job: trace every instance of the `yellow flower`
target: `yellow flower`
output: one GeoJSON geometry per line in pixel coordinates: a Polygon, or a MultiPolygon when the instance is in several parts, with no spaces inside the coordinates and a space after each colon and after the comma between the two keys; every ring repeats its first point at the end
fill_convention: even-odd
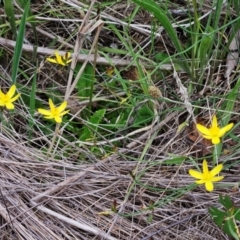
{"type": "Polygon", "coordinates": [[[106,68],[106,73],[109,77],[113,77],[112,76],[115,70],[114,66],[109,66],[111,67],[106,68]]]}
{"type": "Polygon", "coordinates": [[[63,111],[65,110],[67,106],[67,102],[65,100],[59,107],[55,107],[55,106],[50,98],[49,101],[50,110],[41,109],[38,109],[38,112],[44,115],[45,115],[44,118],[49,119],[54,119],[57,123],[61,123],[62,121],[62,117],[69,112],[69,110],[63,111]]]}
{"type": "Polygon", "coordinates": [[[211,139],[212,143],[216,145],[216,144],[220,143],[220,138],[224,135],[232,128],[234,124],[232,123],[229,124],[222,128],[219,128],[218,125],[217,119],[215,115],[214,114],[211,127],[209,129],[200,124],[196,124],[196,127],[200,133],[201,133],[203,137],[207,139],[211,139]]]}
{"type": "Polygon", "coordinates": [[[200,180],[196,180],[197,185],[198,184],[205,184],[205,186],[206,190],[210,192],[213,191],[214,187],[213,182],[221,181],[224,177],[224,176],[216,176],[222,169],[223,168],[223,164],[220,164],[218,165],[210,171],[208,169],[208,165],[206,160],[204,160],[202,165],[203,169],[203,172],[199,172],[192,169],[189,170],[189,174],[194,178],[198,179],[200,180]]]}
{"type": "Polygon", "coordinates": [[[61,56],[58,52],[57,50],[55,53],[55,57],[53,58],[47,58],[47,62],[48,61],[52,63],[61,64],[59,65],[65,66],[73,60],[71,59],[70,58],[71,53],[69,52],[68,52],[63,56],[61,56]]]}
{"type": "Polygon", "coordinates": [[[17,100],[20,96],[20,94],[18,94],[14,97],[13,97],[16,91],[16,85],[12,85],[7,93],[5,95],[1,90],[0,88],[0,106],[6,106],[7,109],[14,109],[14,105],[13,102],[17,100]]]}

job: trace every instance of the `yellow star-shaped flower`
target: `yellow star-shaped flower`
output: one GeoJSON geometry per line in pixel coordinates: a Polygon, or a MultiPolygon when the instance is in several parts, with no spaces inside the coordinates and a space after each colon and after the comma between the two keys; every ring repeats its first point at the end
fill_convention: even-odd
{"type": "Polygon", "coordinates": [[[17,100],[20,96],[20,94],[18,94],[14,97],[13,97],[16,91],[16,85],[12,85],[7,93],[5,95],[1,90],[0,88],[0,106],[1,106],[5,107],[4,106],[8,109],[11,110],[9,109],[14,109],[14,105],[13,102],[17,100]]]}
{"type": "Polygon", "coordinates": [[[44,118],[49,119],[53,119],[56,121],[54,122],[61,123],[62,121],[62,117],[69,112],[69,110],[63,111],[66,109],[67,105],[67,101],[64,101],[59,107],[55,107],[55,106],[50,98],[49,101],[50,110],[47,110],[39,108],[38,111],[40,113],[45,116],[44,117],[44,118]]]}
{"type": "Polygon", "coordinates": [[[218,124],[216,116],[214,115],[213,117],[212,124],[210,128],[207,128],[200,124],[196,124],[196,127],[203,137],[203,138],[210,139],[214,145],[220,143],[220,138],[224,135],[232,128],[234,124],[232,123],[229,124],[222,128],[218,127],[218,124]]]}
{"type": "Polygon", "coordinates": [[[192,169],[189,170],[189,174],[194,178],[199,179],[195,181],[198,184],[205,184],[205,186],[206,190],[210,192],[213,191],[214,187],[213,182],[221,181],[224,177],[225,176],[216,176],[222,169],[223,168],[223,164],[220,164],[218,165],[210,171],[209,171],[207,162],[208,161],[204,160],[202,165],[203,169],[203,172],[199,172],[192,169]]]}
{"type": "Polygon", "coordinates": [[[71,53],[69,52],[68,52],[63,56],[61,56],[58,52],[57,50],[55,53],[55,57],[53,58],[47,58],[47,62],[48,61],[52,63],[58,64],[64,66],[68,65],[68,63],[69,63],[73,60],[70,57],[71,53]]]}

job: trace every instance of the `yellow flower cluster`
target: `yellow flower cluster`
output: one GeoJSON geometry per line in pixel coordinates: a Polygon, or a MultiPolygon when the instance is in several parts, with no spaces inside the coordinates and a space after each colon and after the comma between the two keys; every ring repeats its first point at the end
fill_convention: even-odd
{"type": "Polygon", "coordinates": [[[73,60],[71,59],[70,58],[70,54],[71,56],[70,52],[68,52],[63,56],[61,56],[56,50],[55,55],[55,57],[53,58],[47,58],[46,60],[52,63],[58,64],[64,66],[68,65],[68,63],[69,63],[73,60]]]}
{"type": "MultiPolygon", "coordinates": [[[[69,112],[69,110],[65,110],[67,106],[67,102],[65,100],[59,107],[55,107],[55,106],[50,98],[49,101],[50,110],[41,109],[38,109],[38,112],[44,115],[44,118],[49,119],[54,119],[56,123],[61,123],[62,121],[62,117],[69,112]]],[[[5,94],[0,90],[0,107],[5,107],[10,110],[15,108],[14,107],[14,103],[20,96],[20,94],[15,95],[16,89],[16,85],[12,85],[7,93],[5,94]]],[[[56,50],[55,54],[55,58],[47,58],[47,61],[58,64],[64,66],[65,66],[73,60],[71,59],[70,58],[71,53],[67,52],[64,56],[61,56],[56,50]]]]}
{"type": "MultiPolygon", "coordinates": [[[[65,110],[67,106],[67,101],[64,101],[59,107],[55,107],[55,106],[50,98],[49,101],[50,110],[47,110],[39,108],[38,111],[40,113],[44,115],[44,118],[49,119],[53,119],[56,121],[54,122],[61,123],[62,121],[62,117],[69,112],[69,110],[65,110]]],[[[6,94],[3,93],[1,89],[0,90],[0,105],[1,107],[5,107],[10,110],[13,109],[14,109],[14,103],[20,96],[20,94],[15,95],[16,89],[16,85],[12,85],[9,90],[6,94]]]]}
{"type": "MultiPolygon", "coordinates": [[[[206,190],[210,192],[213,191],[214,187],[213,183],[216,182],[220,181],[225,177],[221,176],[217,176],[223,168],[223,164],[219,164],[210,171],[209,171],[207,162],[208,161],[204,160],[202,166],[202,172],[196,171],[192,169],[189,170],[189,173],[192,177],[197,179],[195,182],[198,184],[205,184],[205,186],[206,190]]],[[[212,123],[210,128],[206,128],[206,127],[200,124],[197,124],[196,127],[202,136],[203,138],[210,139],[214,145],[219,144],[220,142],[220,138],[224,135],[230,130],[231,130],[234,124],[232,123],[229,124],[221,128],[218,125],[217,119],[215,115],[213,117],[212,123]]]]}
{"type": "Polygon", "coordinates": [[[221,164],[218,165],[210,171],[209,171],[207,162],[205,159],[202,164],[203,172],[199,172],[192,169],[189,170],[189,174],[194,178],[199,179],[195,181],[198,184],[205,184],[205,187],[207,191],[213,191],[214,187],[213,182],[216,182],[221,180],[225,177],[221,176],[217,176],[224,166],[221,164]]]}
{"type": "Polygon", "coordinates": [[[222,128],[219,128],[218,125],[217,119],[215,115],[214,114],[211,127],[209,129],[204,126],[200,124],[197,124],[196,126],[198,130],[204,138],[209,139],[211,140],[214,145],[215,143],[215,145],[220,143],[220,138],[224,135],[232,128],[234,124],[232,123],[229,124],[222,128]]]}
{"type": "Polygon", "coordinates": [[[55,106],[50,98],[49,101],[50,110],[47,110],[39,108],[38,111],[40,113],[45,116],[44,117],[44,118],[49,119],[54,119],[57,123],[61,123],[62,121],[62,117],[70,111],[68,110],[65,111],[65,110],[67,106],[67,102],[65,100],[59,107],[55,107],[55,106]]]}
{"type": "Polygon", "coordinates": [[[14,98],[14,95],[16,91],[16,85],[12,85],[7,93],[5,95],[1,90],[0,88],[0,106],[5,107],[10,110],[10,109],[14,109],[14,104],[13,104],[20,96],[20,94],[17,94],[14,98]]]}

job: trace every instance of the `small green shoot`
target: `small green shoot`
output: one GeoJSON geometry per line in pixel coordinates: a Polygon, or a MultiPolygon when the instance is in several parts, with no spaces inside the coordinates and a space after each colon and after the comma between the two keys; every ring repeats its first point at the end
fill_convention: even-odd
{"type": "Polygon", "coordinates": [[[209,208],[209,212],[212,217],[213,220],[220,229],[221,229],[227,234],[237,240],[239,240],[240,239],[240,235],[237,223],[237,221],[240,221],[240,208],[235,206],[234,203],[228,195],[225,196],[219,195],[219,202],[224,208],[224,210],[220,210],[220,209],[215,207],[211,207],[209,208]]]}

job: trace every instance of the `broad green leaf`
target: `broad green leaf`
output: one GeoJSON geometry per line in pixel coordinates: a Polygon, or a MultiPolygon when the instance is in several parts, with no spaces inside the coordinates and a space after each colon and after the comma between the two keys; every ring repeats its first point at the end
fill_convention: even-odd
{"type": "Polygon", "coordinates": [[[237,240],[239,240],[239,238],[236,232],[236,227],[237,227],[234,222],[232,218],[228,219],[227,219],[223,227],[223,231],[229,235],[233,237],[237,240]]]}
{"type": "Polygon", "coordinates": [[[91,116],[91,117],[89,121],[83,128],[83,132],[81,136],[80,135],[80,140],[85,141],[85,140],[93,138],[93,137],[98,129],[98,125],[102,120],[106,112],[106,109],[101,109],[97,111],[91,116]]]}
{"type": "Polygon", "coordinates": [[[223,223],[224,219],[227,215],[226,212],[224,212],[215,207],[210,207],[208,210],[212,217],[213,221],[217,224],[219,228],[222,228],[223,223]]]}
{"type": "MultiPolygon", "coordinates": [[[[94,80],[93,73],[93,68],[89,63],[84,70],[84,71],[79,80],[76,86],[78,90],[78,96],[80,97],[89,98],[92,93],[91,90],[91,86],[94,80]]],[[[80,64],[78,64],[75,70],[81,69],[80,64]]]]}
{"type": "Polygon", "coordinates": [[[234,206],[233,202],[228,195],[224,196],[220,195],[219,198],[219,202],[228,210],[229,210],[234,206]]]}

